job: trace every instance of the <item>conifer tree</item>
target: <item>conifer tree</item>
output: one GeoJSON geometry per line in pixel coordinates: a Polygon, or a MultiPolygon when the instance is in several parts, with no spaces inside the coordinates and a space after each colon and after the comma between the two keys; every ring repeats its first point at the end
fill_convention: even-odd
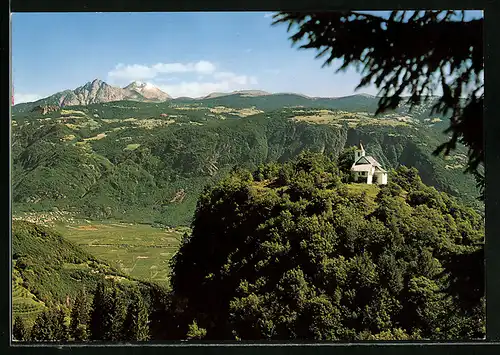
{"type": "Polygon", "coordinates": [[[89,306],[87,296],[85,289],[81,289],[77,294],[74,304],[71,311],[70,333],[72,338],[77,341],[84,341],[88,339],[87,325],[89,321],[89,306]]]}
{"type": "Polygon", "coordinates": [[[89,321],[90,339],[93,340],[104,340],[106,330],[109,325],[107,321],[109,317],[110,312],[111,308],[110,296],[105,284],[104,281],[100,281],[95,291],[93,300],[91,313],[89,321]]]}
{"type": "Polygon", "coordinates": [[[46,310],[39,315],[35,321],[31,333],[31,340],[36,341],[55,341],[56,339],[54,332],[54,318],[52,315],[50,310],[46,310]]]}
{"type": "Polygon", "coordinates": [[[107,326],[105,331],[104,340],[117,341],[124,340],[123,330],[123,326],[126,315],[127,310],[123,295],[120,291],[116,285],[114,285],[112,294],[111,299],[110,312],[105,315],[106,319],[105,323],[107,326]]]}
{"type": "Polygon", "coordinates": [[[149,312],[147,307],[139,290],[135,289],[132,295],[132,300],[128,307],[127,314],[124,324],[124,332],[126,335],[126,340],[133,341],[146,341],[150,339],[149,318],[149,312]]]}
{"type": "Polygon", "coordinates": [[[53,322],[54,326],[54,336],[55,340],[59,341],[64,342],[69,340],[69,328],[66,319],[66,311],[61,305],[60,307],[52,311],[53,322]]]}
{"type": "Polygon", "coordinates": [[[89,333],[88,328],[86,324],[78,324],[73,334],[73,340],[78,341],[85,341],[89,339],[89,333]]]}
{"type": "Polygon", "coordinates": [[[13,336],[14,340],[21,341],[26,341],[28,337],[26,326],[23,320],[20,316],[16,316],[13,326],[13,336]]]}

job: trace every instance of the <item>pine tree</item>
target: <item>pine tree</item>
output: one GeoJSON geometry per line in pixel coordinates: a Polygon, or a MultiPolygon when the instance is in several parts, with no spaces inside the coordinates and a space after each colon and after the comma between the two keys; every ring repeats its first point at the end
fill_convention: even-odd
{"type": "Polygon", "coordinates": [[[132,300],[128,308],[127,315],[124,324],[124,332],[126,335],[126,340],[133,341],[146,341],[150,339],[149,318],[149,312],[147,307],[139,290],[135,289],[132,295],[132,300]]]}
{"type": "Polygon", "coordinates": [[[87,325],[83,324],[78,324],[73,334],[73,339],[77,341],[84,341],[88,340],[89,336],[88,328],[87,325]]]}
{"type": "Polygon", "coordinates": [[[123,329],[124,320],[126,316],[126,305],[124,301],[123,293],[119,291],[118,287],[114,284],[113,292],[111,298],[111,305],[110,312],[106,316],[106,320],[105,324],[107,325],[104,337],[105,340],[116,341],[124,340],[123,329]]]}
{"type": "Polygon", "coordinates": [[[189,325],[188,331],[186,335],[188,339],[202,339],[205,337],[207,332],[205,328],[200,328],[197,323],[196,320],[192,320],[194,321],[189,325]]]}
{"type": "Polygon", "coordinates": [[[59,308],[53,311],[54,336],[57,341],[65,342],[69,340],[69,330],[66,318],[66,312],[62,305],[59,308]]]}
{"type": "Polygon", "coordinates": [[[37,317],[33,326],[31,334],[31,340],[36,341],[55,341],[56,339],[54,333],[54,318],[52,315],[50,310],[46,310],[37,317]]]}
{"type": "Polygon", "coordinates": [[[23,320],[20,316],[16,316],[13,326],[13,336],[14,340],[19,341],[26,341],[28,337],[27,330],[25,324],[23,320]]]}
{"type": "Polygon", "coordinates": [[[78,292],[73,306],[71,312],[70,333],[72,338],[77,341],[84,341],[88,339],[87,325],[89,321],[89,306],[87,296],[85,289],[83,289],[78,292]]]}
{"type": "Polygon", "coordinates": [[[89,321],[90,339],[95,340],[105,340],[105,335],[106,329],[108,328],[109,324],[108,320],[111,308],[109,292],[106,288],[104,281],[100,281],[95,291],[93,300],[91,313],[89,321]]]}

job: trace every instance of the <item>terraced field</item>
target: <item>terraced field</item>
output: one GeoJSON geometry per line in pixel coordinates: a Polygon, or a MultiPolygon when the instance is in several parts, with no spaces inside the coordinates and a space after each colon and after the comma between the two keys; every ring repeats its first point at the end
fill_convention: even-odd
{"type": "Polygon", "coordinates": [[[37,315],[45,309],[44,303],[37,299],[35,295],[30,292],[24,287],[22,285],[22,280],[19,276],[16,270],[13,270],[12,283],[12,306],[13,318],[17,316],[21,316],[27,323],[31,324],[36,319],[37,315]]]}

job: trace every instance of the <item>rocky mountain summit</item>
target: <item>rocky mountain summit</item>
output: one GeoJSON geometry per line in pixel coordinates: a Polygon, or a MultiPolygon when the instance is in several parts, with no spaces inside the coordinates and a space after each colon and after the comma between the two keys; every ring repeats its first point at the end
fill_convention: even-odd
{"type": "Polygon", "coordinates": [[[172,98],[171,96],[161,90],[152,84],[136,81],[135,81],[130,84],[123,89],[140,95],[144,98],[148,100],[155,101],[165,101],[172,98]]]}
{"type": "Polygon", "coordinates": [[[162,102],[171,99],[169,95],[153,85],[144,83],[134,82],[123,88],[110,85],[100,79],[96,79],[73,90],[66,90],[59,92],[40,100],[30,103],[22,103],[15,106],[24,111],[29,111],[36,107],[55,106],[62,107],[66,106],[85,105],[125,100],[133,101],[152,102],[162,102]]]}
{"type": "Polygon", "coordinates": [[[59,102],[59,106],[87,105],[91,104],[129,99],[138,99],[140,95],[121,88],[111,86],[104,82],[98,79],[96,79],[91,82],[86,83],[86,84],[71,91],[67,91],[67,95],[62,95],[59,102]]]}

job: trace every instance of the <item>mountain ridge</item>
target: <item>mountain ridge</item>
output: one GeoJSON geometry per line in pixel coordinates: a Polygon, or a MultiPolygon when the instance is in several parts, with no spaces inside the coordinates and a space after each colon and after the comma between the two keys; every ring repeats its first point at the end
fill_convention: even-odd
{"type": "Polygon", "coordinates": [[[31,102],[21,103],[13,106],[16,108],[21,108],[25,107],[31,109],[37,106],[48,105],[55,105],[61,107],[82,105],[86,106],[91,104],[112,102],[125,100],[129,101],[162,102],[172,98],[169,95],[153,85],[144,83],[133,82],[123,88],[110,85],[103,81],[97,78],[72,90],[68,89],[58,92],[44,98],[31,102]]]}
{"type": "Polygon", "coordinates": [[[32,108],[38,105],[76,106],[119,101],[133,101],[162,102],[170,100],[206,100],[230,96],[251,97],[274,96],[291,95],[310,100],[333,100],[352,97],[377,98],[376,96],[362,93],[338,97],[316,97],[305,95],[300,93],[284,92],[279,92],[273,93],[262,90],[249,89],[226,92],[214,92],[201,97],[190,97],[186,96],[174,98],[154,85],[146,82],[134,81],[123,87],[113,86],[97,78],[96,78],[72,90],[66,89],[35,101],[19,103],[13,106],[16,107],[29,106],[32,108]]]}
{"type": "Polygon", "coordinates": [[[305,94],[292,92],[272,92],[256,89],[250,89],[236,90],[228,92],[215,92],[199,97],[184,96],[175,98],[163,91],[153,84],[147,82],[133,81],[129,84],[123,87],[113,86],[97,78],[96,78],[72,90],[70,89],[63,90],[38,100],[16,104],[13,107],[42,105],[74,106],[81,105],[87,106],[91,104],[122,101],[164,102],[170,100],[193,100],[197,101],[214,99],[231,96],[236,96],[252,98],[267,96],[296,96],[305,99],[314,101],[329,100],[337,100],[357,98],[379,100],[378,96],[365,93],[356,93],[349,95],[333,97],[323,96],[310,96],[305,94]]]}

